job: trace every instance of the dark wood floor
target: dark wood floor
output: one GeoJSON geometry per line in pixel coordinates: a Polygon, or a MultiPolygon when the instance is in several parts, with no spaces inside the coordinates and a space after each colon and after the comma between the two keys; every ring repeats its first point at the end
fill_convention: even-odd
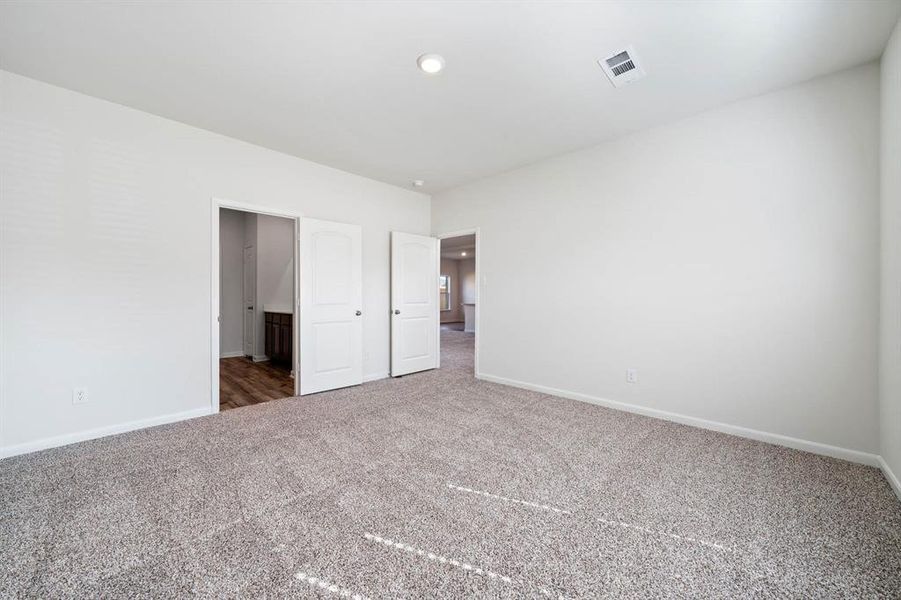
{"type": "Polygon", "coordinates": [[[290,377],[290,370],[264,362],[253,362],[250,358],[239,357],[220,359],[220,411],[256,404],[271,400],[294,396],[294,379],[290,377]]]}

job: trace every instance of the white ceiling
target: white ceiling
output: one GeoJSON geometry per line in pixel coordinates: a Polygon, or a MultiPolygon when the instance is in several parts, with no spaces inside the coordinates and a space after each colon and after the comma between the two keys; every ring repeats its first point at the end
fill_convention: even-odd
{"type": "Polygon", "coordinates": [[[461,258],[475,258],[475,245],[476,243],[474,234],[449,238],[445,238],[441,240],[441,256],[445,258],[461,259],[461,258]],[[466,257],[460,255],[464,250],[467,254],[466,257]]]}
{"type": "Polygon", "coordinates": [[[901,8],[898,0],[784,0],[780,1],[544,2],[199,2],[0,2],[0,65],[4,69],[407,188],[413,178],[427,181],[423,191],[433,192],[740,99],[879,57],[901,8]],[[608,83],[594,60],[633,43],[648,77],[618,91],[608,83]],[[440,75],[426,76],[417,70],[416,57],[425,52],[442,53],[448,65],[440,75]]]}

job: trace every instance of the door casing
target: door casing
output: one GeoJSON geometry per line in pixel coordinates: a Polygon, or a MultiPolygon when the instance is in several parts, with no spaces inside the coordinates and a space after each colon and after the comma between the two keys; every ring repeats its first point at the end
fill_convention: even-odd
{"type": "MultiPolygon", "coordinates": [[[[219,386],[220,304],[220,256],[219,217],[221,208],[237,210],[245,212],[288,218],[294,220],[294,289],[293,350],[294,394],[299,396],[300,384],[299,357],[298,347],[299,343],[299,258],[299,222],[303,216],[302,212],[267,207],[252,203],[241,202],[215,197],[211,197],[211,277],[210,350],[211,356],[210,371],[211,395],[210,413],[219,413],[219,400],[220,390],[219,386]]],[[[255,310],[258,308],[255,299],[255,310]]]]}

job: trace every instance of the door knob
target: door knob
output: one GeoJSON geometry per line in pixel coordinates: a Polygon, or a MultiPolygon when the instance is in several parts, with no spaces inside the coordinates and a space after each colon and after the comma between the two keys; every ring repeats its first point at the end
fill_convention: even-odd
{"type": "Polygon", "coordinates": [[[400,314],[400,310],[396,309],[395,308],[394,313],[395,315],[399,315],[400,314]]]}
{"type": "Polygon", "coordinates": [[[357,310],[355,314],[357,315],[355,316],[361,316],[362,314],[363,313],[359,310],[357,310]]]}

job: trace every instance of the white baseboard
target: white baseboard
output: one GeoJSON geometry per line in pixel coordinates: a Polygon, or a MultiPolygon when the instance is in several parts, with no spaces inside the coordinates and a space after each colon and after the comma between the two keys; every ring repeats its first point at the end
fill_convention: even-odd
{"type": "Polygon", "coordinates": [[[230,358],[241,357],[245,356],[243,352],[244,351],[235,351],[231,352],[220,353],[220,358],[230,358]]]}
{"type": "Polygon", "coordinates": [[[266,362],[270,360],[268,356],[264,355],[253,355],[252,359],[254,363],[255,362],[266,362]]]}
{"type": "MultiPolygon", "coordinates": [[[[614,401],[574,392],[509,379],[488,374],[478,373],[477,378],[490,382],[529,390],[674,422],[801,450],[880,468],[897,496],[901,501],[901,482],[881,456],[791,437],[703,419],[622,402],[614,401]]],[[[128,422],[105,427],[56,436],[0,448],[0,459],[164,424],[205,416],[216,412],[207,407],[128,422]]],[[[390,377],[387,372],[365,375],[364,383],[390,377]]]]}
{"type": "Polygon", "coordinates": [[[145,428],[199,417],[208,415],[214,412],[208,407],[198,409],[127,422],[99,428],[41,439],[17,445],[0,448],[0,458],[4,458],[56,447],[145,428]]]}
{"type": "Polygon", "coordinates": [[[586,394],[553,388],[509,379],[488,374],[480,373],[476,377],[486,381],[539,392],[551,395],[584,402],[633,413],[755,440],[876,467],[881,467],[881,457],[877,455],[782,435],[699,418],[685,415],[597,397],[586,394]]]}
{"type": "Polygon", "coordinates": [[[884,475],[890,484],[899,500],[901,502],[901,480],[896,476],[882,456],[879,456],[879,465],[884,475]]]}

